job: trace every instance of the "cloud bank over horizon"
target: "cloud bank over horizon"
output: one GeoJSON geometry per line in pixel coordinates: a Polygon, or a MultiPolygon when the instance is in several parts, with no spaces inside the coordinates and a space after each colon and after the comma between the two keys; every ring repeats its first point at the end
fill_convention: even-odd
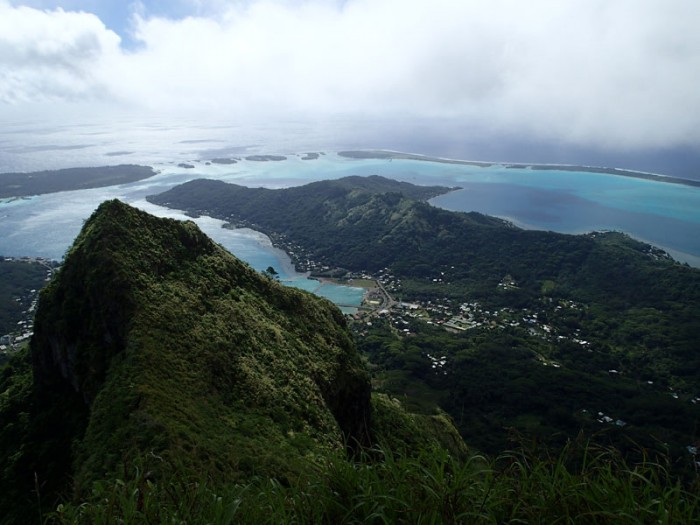
{"type": "Polygon", "coordinates": [[[700,148],[700,35],[695,26],[700,17],[700,3],[694,0],[571,0],[493,1],[415,0],[271,0],[219,1],[188,0],[121,3],[119,19],[110,17],[107,4],[88,0],[16,2],[0,0],[0,111],[20,115],[39,107],[44,111],[72,111],[103,106],[175,116],[211,116],[241,119],[269,118],[328,119],[339,116],[457,122],[488,134],[505,133],[583,147],[632,151],[647,148],[700,148]]]}

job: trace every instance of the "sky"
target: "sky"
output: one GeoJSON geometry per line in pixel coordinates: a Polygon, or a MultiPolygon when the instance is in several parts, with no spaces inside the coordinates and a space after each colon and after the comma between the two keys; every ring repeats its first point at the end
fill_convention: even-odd
{"type": "Polygon", "coordinates": [[[694,161],[700,157],[700,3],[696,0],[140,0],[0,0],[0,120],[81,113],[137,112],[178,117],[215,117],[225,119],[326,119],[358,116],[388,123],[423,122],[427,140],[440,140],[436,128],[467,130],[471,141],[486,147],[498,139],[538,149],[557,144],[561,151],[615,152],[628,156],[681,151],[694,161]]]}

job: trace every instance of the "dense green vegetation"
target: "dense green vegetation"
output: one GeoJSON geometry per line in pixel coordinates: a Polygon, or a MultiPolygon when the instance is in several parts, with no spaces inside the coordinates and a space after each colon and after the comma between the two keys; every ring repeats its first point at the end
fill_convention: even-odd
{"type": "Polygon", "coordinates": [[[149,201],[157,204],[186,209],[192,213],[211,214],[233,220],[241,220],[255,226],[309,240],[321,236],[331,224],[345,225],[349,228],[363,216],[345,214],[351,208],[373,210],[373,199],[381,197],[398,202],[403,194],[412,199],[425,200],[446,192],[449,188],[436,186],[422,187],[377,176],[365,177],[354,176],[332,181],[322,181],[283,190],[273,190],[265,188],[249,188],[217,181],[196,180],[176,187],[164,193],[148,197],[149,201]]]}
{"type": "Polygon", "coordinates": [[[153,176],[156,172],[150,167],[134,165],[119,165],[113,166],[60,169],[29,173],[0,173],[0,198],[21,197],[64,191],[87,189],[130,183],[153,176]]]}
{"type": "Polygon", "coordinates": [[[320,462],[309,463],[307,473],[290,484],[281,483],[273,479],[258,478],[248,483],[217,486],[205,479],[191,479],[173,476],[158,483],[151,482],[142,469],[130,480],[117,479],[95,484],[92,499],[80,505],[65,504],[49,515],[49,522],[62,524],[153,523],[274,524],[285,523],[312,524],[404,524],[589,523],[593,524],[696,523],[700,518],[700,500],[695,487],[686,488],[668,480],[663,466],[647,462],[628,464],[612,450],[572,442],[560,455],[542,460],[525,451],[507,452],[494,459],[473,455],[466,460],[459,460],[440,451],[426,449],[416,456],[395,453],[386,448],[372,449],[354,461],[333,455],[320,462]]]}
{"type": "MultiPolygon", "coordinates": [[[[685,440],[698,417],[693,408],[655,390],[643,393],[632,372],[620,378],[600,371],[624,358],[629,335],[618,335],[623,353],[604,348],[587,360],[575,343],[549,340],[522,327],[498,328],[494,323],[456,335],[406,314],[407,335],[396,327],[397,317],[353,324],[357,339],[370,364],[378,393],[370,394],[369,378],[344,318],[330,302],[278,284],[272,275],[258,274],[208,239],[193,224],[155,218],[115,201],[104,203],[86,223],[57,276],[42,293],[31,348],[14,356],[0,376],[0,510],[4,523],[505,523],[510,522],[689,523],[700,519],[697,477],[677,464],[674,450],[662,456],[648,439],[685,440]],[[597,427],[579,408],[605,402],[607,411],[630,422],[590,441],[578,432],[597,427]],[[502,430],[511,424],[537,435],[552,434],[546,448],[537,440],[502,430]],[[491,458],[467,449],[452,421],[473,447],[496,452],[491,458]],[[446,356],[444,367],[433,367],[435,355],[446,356]]],[[[534,308],[554,326],[582,330],[597,319],[599,287],[580,285],[589,301],[561,313],[554,306],[559,283],[550,278],[529,292],[512,274],[491,300],[496,305],[516,301],[534,308]]],[[[339,183],[367,213],[387,214],[406,228],[425,208],[394,193],[377,196],[382,180],[371,179],[374,190],[358,190],[350,180],[339,183]],[[378,202],[399,207],[373,210],[378,202]]],[[[436,283],[407,268],[400,294],[430,297],[479,293],[477,279],[456,279],[454,287],[436,283]]],[[[582,241],[631,252],[630,261],[647,260],[668,271],[670,285],[692,272],[619,235],[582,241]]],[[[458,225],[518,231],[494,219],[471,215],[458,225]]],[[[673,354],[663,366],[669,380],[692,384],[689,376],[675,375],[673,354]]],[[[677,291],[678,311],[682,311],[688,297],[677,291]]],[[[662,336],[683,341],[674,328],[662,336]]],[[[342,199],[326,207],[338,214],[342,199]]],[[[635,297],[628,308],[642,308],[635,297]]]]}
{"type": "Polygon", "coordinates": [[[17,324],[23,317],[23,313],[31,307],[32,291],[41,289],[45,283],[47,268],[41,263],[16,260],[7,260],[0,256],[0,335],[9,334],[17,329],[17,324]]]}
{"type": "Polygon", "coordinates": [[[639,382],[626,376],[598,370],[610,366],[610,356],[585,356],[586,361],[600,359],[605,362],[551,366],[554,363],[567,363],[566,358],[540,339],[514,330],[473,329],[457,335],[421,322],[412,323],[410,337],[400,337],[388,322],[373,321],[373,329],[363,328],[363,333],[358,339],[359,348],[368,354],[375,365],[375,388],[403,400],[409,410],[431,414],[438,405],[451,414],[457,427],[467,443],[493,455],[532,438],[546,449],[559,449],[581,431],[596,443],[612,446],[631,459],[640,461],[640,451],[674,461],[674,471],[694,473],[695,467],[686,447],[696,441],[698,410],[688,399],[674,399],[665,388],[639,382]],[[429,356],[445,357],[445,366],[434,366],[429,356]],[[546,351],[555,358],[543,360],[546,351]]]}
{"type": "Polygon", "coordinates": [[[394,312],[406,326],[377,322],[357,325],[361,348],[374,364],[375,383],[388,394],[400,396],[409,407],[431,414],[437,406],[451,414],[469,444],[494,453],[508,445],[509,429],[557,447],[581,429],[592,435],[606,429],[600,440],[631,451],[630,442],[670,455],[682,469],[694,468],[693,457],[686,448],[697,444],[700,419],[700,354],[697,350],[700,331],[700,271],[671,260],[663,251],[615,232],[572,235],[519,229],[506,222],[479,214],[450,212],[419,202],[440,188],[409,194],[395,182],[372,176],[371,183],[352,177],[281,190],[253,189],[211,181],[193,181],[151,198],[154,202],[251,226],[323,265],[361,272],[389,271],[393,277],[391,292],[398,299],[419,303],[426,312],[437,306],[458,314],[463,303],[476,304],[490,315],[477,327],[457,335],[424,321],[443,322],[439,314],[431,313],[420,319],[394,312]],[[435,369],[429,355],[445,357],[445,366],[435,369]]]}
{"type": "Polygon", "coordinates": [[[428,430],[391,403],[370,400],[370,382],[341,312],[326,300],[282,285],[247,266],[206,237],[194,224],[156,218],[113,200],[102,204],[84,226],[54,280],[42,291],[30,351],[17,355],[3,371],[0,381],[0,513],[6,523],[24,523],[42,510],[52,510],[60,499],[79,502],[90,498],[95,486],[142,469],[153,483],[174,476],[205,478],[215,486],[249,480],[260,475],[290,485],[305,472],[307,463],[382,441],[386,418],[411,427],[403,433],[427,448],[446,443],[459,455],[465,448],[446,416],[419,417],[428,430]]]}

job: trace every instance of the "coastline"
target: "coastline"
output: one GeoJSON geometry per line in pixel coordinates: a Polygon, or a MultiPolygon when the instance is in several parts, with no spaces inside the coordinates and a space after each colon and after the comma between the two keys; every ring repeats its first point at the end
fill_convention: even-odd
{"type": "Polygon", "coordinates": [[[348,307],[359,309],[365,307],[365,302],[370,292],[376,289],[376,285],[372,287],[360,286],[354,285],[352,282],[342,281],[338,279],[327,277],[310,276],[306,279],[315,280],[320,284],[311,292],[315,294],[325,286],[339,286],[349,288],[361,289],[364,290],[358,305],[354,306],[346,305],[341,305],[347,308],[348,307]]]}
{"type": "MultiPolygon", "coordinates": [[[[700,268],[700,256],[678,250],[661,245],[625,231],[617,230],[582,230],[556,231],[559,233],[570,235],[589,235],[597,232],[610,231],[618,231],[637,241],[662,250],[668,254],[675,261],[682,264],[686,264],[696,268],[700,268]]],[[[510,223],[516,227],[524,230],[543,231],[548,231],[508,216],[495,216],[510,223]]]]}
{"type": "Polygon", "coordinates": [[[245,230],[251,234],[259,244],[263,246],[274,255],[280,266],[277,270],[280,275],[279,282],[284,285],[302,289],[332,301],[345,313],[355,313],[351,309],[356,309],[361,307],[367,294],[367,289],[340,280],[327,277],[312,276],[310,271],[298,271],[290,254],[284,249],[284,245],[279,245],[265,233],[248,227],[235,228],[229,223],[225,223],[220,226],[225,229],[245,230]],[[333,298],[318,292],[325,286],[361,289],[365,290],[358,305],[342,304],[333,298]],[[317,284],[310,288],[301,284],[307,281],[313,281],[317,284]]]}
{"type": "Polygon", "coordinates": [[[349,150],[337,152],[338,156],[359,160],[373,159],[378,160],[411,160],[458,165],[465,165],[486,168],[496,166],[501,166],[507,169],[529,169],[547,171],[565,171],[594,173],[614,175],[664,183],[677,184],[693,187],[700,187],[700,181],[653,173],[617,168],[560,164],[504,162],[494,162],[454,159],[444,158],[412,153],[399,152],[388,150],[349,150]]]}
{"type": "Polygon", "coordinates": [[[100,188],[114,186],[136,182],[155,176],[158,172],[149,166],[123,164],[115,166],[85,167],[70,168],[22,173],[16,172],[0,173],[0,199],[19,199],[52,193],[100,188]]]}

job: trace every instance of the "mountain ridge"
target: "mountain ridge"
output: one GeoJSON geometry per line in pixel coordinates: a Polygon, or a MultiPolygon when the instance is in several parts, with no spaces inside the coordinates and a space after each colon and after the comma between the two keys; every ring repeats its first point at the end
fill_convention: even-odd
{"type": "Polygon", "coordinates": [[[512,427],[545,442],[565,439],[583,428],[592,436],[605,426],[611,410],[622,423],[610,431],[617,446],[629,451],[632,441],[662,453],[660,443],[669,443],[675,461],[687,464],[687,446],[695,442],[700,387],[697,336],[700,330],[700,271],[677,262],[664,251],[615,231],[575,235],[521,229],[505,221],[479,214],[443,210],[393,191],[377,192],[344,189],[352,180],[326,181],[329,197],[319,196],[312,185],[269,191],[270,201],[258,200],[254,208],[240,205],[252,189],[216,184],[216,200],[208,200],[210,182],[195,181],[149,198],[151,202],[211,216],[262,231],[291,254],[298,265],[311,263],[318,272],[351,278],[364,275],[381,282],[395,299],[354,325],[361,349],[367,354],[388,394],[407,398],[415,409],[429,410],[432,402],[449,412],[468,443],[494,454],[508,446],[506,428],[512,427]],[[286,202],[285,213],[276,218],[273,202],[286,202]],[[537,377],[539,385],[520,376],[537,377]]]}
{"type": "MultiPolygon", "coordinates": [[[[656,463],[626,464],[616,451],[573,448],[547,463],[519,450],[493,460],[470,453],[462,463],[465,447],[448,414],[434,408],[414,415],[402,408],[415,393],[391,387],[397,379],[421,394],[439,386],[452,396],[452,417],[481,431],[502,432],[511,411],[531,421],[532,413],[517,413],[521,405],[551,403],[546,416],[554,421],[580,421],[578,399],[569,400],[578,415],[574,419],[556,397],[579,389],[573,361],[526,330],[489,325],[460,337],[416,320],[404,320],[400,331],[388,320],[352,325],[374,370],[402,361],[401,375],[374,376],[383,393],[370,393],[369,377],[342,315],[330,302],[283,286],[251,269],[204,236],[193,223],[156,218],[117,201],[107,201],[88,219],[58,274],[42,294],[30,354],[18,355],[0,374],[0,511],[7,523],[25,523],[43,509],[54,523],[93,523],[200,520],[205,512],[208,521],[277,522],[298,518],[301,522],[335,522],[351,519],[410,521],[414,515],[449,521],[480,508],[490,521],[590,515],[601,510],[664,515],[682,507],[684,516],[696,516],[696,496],[656,463]],[[494,420],[478,408],[482,406],[499,411],[494,420]],[[534,371],[537,385],[520,374],[534,371]],[[623,503],[612,497],[622,490],[627,496],[623,503]],[[565,369],[547,366],[560,359],[565,369]],[[524,496],[513,506],[513,491],[524,496]],[[530,392],[523,400],[512,393],[530,392]]],[[[430,207],[393,192],[365,195],[351,190],[329,205],[330,216],[345,229],[383,217],[379,240],[395,242],[408,262],[414,251],[399,241],[416,231],[416,245],[433,252],[431,219],[451,218],[452,224],[485,233],[476,242],[520,235],[512,225],[476,214],[432,215],[430,207]],[[355,202],[356,213],[341,217],[345,201],[355,202]]],[[[587,247],[609,244],[625,272],[655,271],[663,286],[691,283],[693,272],[622,236],[583,239],[587,247]],[[688,281],[673,281],[687,272],[688,281]]],[[[620,376],[625,388],[617,388],[603,348],[597,348],[587,366],[596,383],[632,397],[644,387],[620,376]],[[595,367],[601,359],[609,378],[605,382],[595,367]]],[[[685,428],[697,415],[666,394],[655,401],[661,426],[671,420],[671,431],[685,439],[685,428]]],[[[563,283],[547,283],[538,300],[573,309],[566,323],[602,322],[595,305],[559,303],[563,283]]],[[[407,267],[416,275],[402,286],[458,296],[465,290],[457,279],[449,287],[418,280],[421,271],[407,267]]],[[[692,290],[671,289],[660,299],[679,303],[670,312],[680,317],[692,314],[692,290]]],[[[526,286],[497,274],[499,300],[528,300],[526,286]]],[[[558,256],[556,243],[566,236],[531,236],[553,249],[542,257],[558,256]]],[[[643,317],[658,346],[670,335],[643,317]]],[[[576,342],[567,342],[564,349],[581,359],[590,355],[576,342]]],[[[460,246],[448,227],[440,240],[454,250],[460,246]]],[[[613,332],[625,344],[647,336],[613,332]]],[[[672,321],[661,303],[653,314],[664,323],[672,321]]],[[[629,425],[605,436],[627,438],[629,425]]],[[[363,236],[350,238],[356,250],[363,236]]]]}
{"type": "Polygon", "coordinates": [[[396,404],[371,395],[370,379],[341,311],[328,300],[284,285],[248,266],[207,237],[194,223],[156,217],[116,200],[103,202],[84,225],[52,281],[41,292],[29,354],[16,356],[0,377],[0,455],[0,511],[12,522],[23,523],[33,485],[40,484],[44,501],[54,505],[57,497],[77,502],[90,497],[93,488],[108,479],[131,479],[137,472],[147,472],[154,484],[172,476],[206,479],[215,484],[244,482],[260,475],[289,483],[308,474],[317,460],[354,454],[388,438],[398,447],[441,447],[460,454],[466,448],[446,415],[413,416],[396,404]]]}
{"type": "MultiPolygon", "coordinates": [[[[106,372],[123,353],[124,358],[163,360],[161,352],[183,346],[166,331],[190,338],[193,349],[210,339],[222,338],[218,344],[233,345],[241,351],[233,354],[230,359],[248,361],[256,351],[247,347],[263,349],[258,339],[297,353],[311,351],[300,337],[311,339],[328,354],[324,370],[311,371],[318,393],[299,396],[294,402],[303,406],[306,396],[337,411],[343,403],[332,394],[351,397],[330,385],[351,370],[357,376],[344,379],[351,384],[357,380],[358,401],[368,413],[369,387],[357,361],[352,359],[352,346],[341,315],[329,304],[261,277],[253,270],[229,255],[210,240],[193,224],[153,218],[112,200],[100,206],[67,256],[59,278],[45,290],[37,314],[35,337],[32,341],[35,376],[40,389],[58,380],[56,370],[92,407],[100,394],[106,372]],[[211,331],[211,326],[205,322],[217,308],[224,308],[231,321],[243,324],[231,340],[230,333],[211,331]],[[266,313],[265,321],[276,324],[261,326],[245,312],[232,307],[225,299],[247,299],[246,307],[266,313]],[[73,272],[85,275],[77,290],[70,289],[78,281],[73,272]],[[333,358],[345,361],[350,368],[344,373],[340,363],[333,365],[333,358]],[[303,315],[307,308],[315,321],[297,325],[307,318],[303,315]],[[194,268],[203,274],[201,282],[189,274],[194,268]],[[126,245],[137,257],[124,257],[126,245]],[[88,333],[83,333],[86,318],[90,319],[88,333]],[[204,331],[195,337],[189,334],[191,329],[204,331]],[[160,351],[148,354],[149,344],[160,351]],[[274,314],[275,309],[282,309],[285,315],[274,314]],[[147,317],[146,326],[139,320],[147,317]],[[164,340],[158,343],[155,333],[164,340]],[[152,244],[162,238],[160,246],[152,244]]],[[[349,421],[336,423],[319,413],[319,421],[307,421],[321,436],[331,431],[337,423],[347,431],[349,438],[364,440],[361,428],[351,431],[349,421]]],[[[217,362],[210,371],[200,370],[213,383],[222,382],[219,395],[232,395],[225,389],[233,386],[222,376],[225,363],[217,362]]],[[[217,355],[204,352],[198,359],[218,359],[217,355]]],[[[191,379],[183,369],[180,380],[186,382],[191,379]]],[[[195,362],[188,358],[186,366],[195,367],[195,362]]],[[[145,383],[140,389],[143,396],[148,389],[145,383]]],[[[361,423],[367,416],[352,419],[361,423]]],[[[155,370],[144,363],[144,370],[155,370]]],[[[268,347],[266,356],[273,358],[268,347]]]]}

